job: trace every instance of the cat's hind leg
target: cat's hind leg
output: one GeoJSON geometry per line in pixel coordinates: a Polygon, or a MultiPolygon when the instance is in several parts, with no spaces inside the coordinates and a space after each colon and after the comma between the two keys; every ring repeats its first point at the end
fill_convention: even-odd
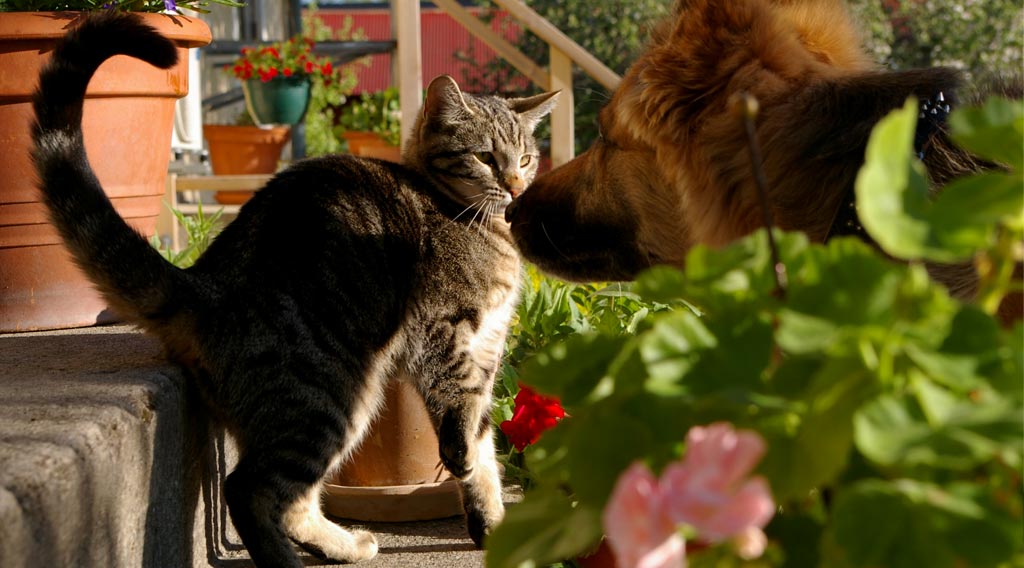
{"type": "Polygon", "coordinates": [[[372,416],[371,412],[357,412],[350,408],[339,408],[328,390],[301,383],[278,379],[282,381],[279,389],[265,383],[261,393],[268,400],[251,400],[249,406],[252,410],[240,426],[242,455],[236,468],[225,481],[224,492],[232,520],[255,564],[260,568],[298,568],[303,566],[289,539],[336,562],[355,562],[371,558],[377,554],[377,544],[373,536],[365,532],[349,532],[323,517],[319,504],[319,493],[324,478],[337,459],[357,444],[372,416]]]}
{"type": "Polygon", "coordinates": [[[316,555],[334,560],[352,562],[371,559],[377,554],[378,547],[375,537],[368,531],[344,529],[324,516],[321,507],[321,484],[313,487],[290,507],[284,516],[284,526],[290,537],[303,548],[316,555]]]}

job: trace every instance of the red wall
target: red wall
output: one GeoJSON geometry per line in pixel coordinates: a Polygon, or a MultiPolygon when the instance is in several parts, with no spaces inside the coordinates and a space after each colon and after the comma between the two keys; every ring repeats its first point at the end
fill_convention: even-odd
{"type": "MultiPolygon", "coordinates": [[[[471,45],[474,59],[479,62],[487,62],[497,57],[494,51],[475,37],[443,11],[437,8],[424,8],[421,13],[421,29],[424,85],[440,74],[449,74],[466,89],[473,90],[464,85],[467,72],[472,73],[472,68],[456,59],[455,53],[469,54],[471,45]]],[[[333,28],[340,28],[346,16],[352,16],[355,28],[363,30],[368,40],[386,40],[397,39],[392,37],[390,10],[380,8],[359,8],[321,7],[318,14],[327,25],[333,28]]],[[[391,86],[391,54],[379,54],[371,56],[371,66],[356,66],[358,81],[356,92],[375,92],[391,86]]],[[[513,44],[521,29],[505,12],[498,12],[491,22],[491,28],[513,44]]],[[[514,90],[522,90],[529,86],[529,80],[517,74],[517,79],[510,87],[514,90]]],[[[478,17],[483,10],[479,8],[469,7],[469,11],[478,17]]]]}

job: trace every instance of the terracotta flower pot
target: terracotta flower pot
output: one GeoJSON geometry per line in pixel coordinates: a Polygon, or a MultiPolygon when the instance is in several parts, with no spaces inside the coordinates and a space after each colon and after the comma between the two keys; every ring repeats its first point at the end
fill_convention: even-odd
{"type": "Polygon", "coordinates": [[[385,145],[373,145],[361,147],[356,154],[362,157],[377,158],[397,163],[401,163],[401,151],[399,146],[385,145]]]}
{"type": "MultiPolygon", "coordinates": [[[[0,332],[85,326],[104,321],[106,305],[70,259],[39,200],[35,185],[36,175],[29,158],[30,138],[29,126],[33,116],[30,99],[41,67],[49,58],[55,42],[82,16],[77,13],[0,13],[0,138],[5,148],[0,154],[0,289],[0,332]]],[[[208,25],[192,17],[145,14],[143,20],[177,42],[180,65],[163,71],[123,55],[109,60],[98,70],[87,91],[83,122],[86,149],[95,172],[119,212],[144,234],[153,234],[164,195],[175,103],[188,89],[188,48],[209,44],[211,37],[208,25]]]]}
{"type": "Polygon", "coordinates": [[[438,452],[438,441],[423,402],[413,388],[406,381],[393,381],[387,386],[385,407],[372,425],[362,444],[325,487],[323,508],[336,517],[366,521],[398,522],[442,518],[463,514],[456,481],[441,465],[438,452]]]}
{"type": "Polygon", "coordinates": [[[369,146],[374,146],[387,145],[384,141],[378,134],[366,131],[345,131],[340,135],[347,143],[349,153],[359,156],[362,148],[369,146]]]}
{"type": "MultiPolygon", "coordinates": [[[[283,148],[290,138],[290,126],[269,126],[265,127],[222,125],[204,125],[203,130],[208,147],[213,173],[217,175],[237,175],[272,174],[277,171],[283,148]]],[[[223,204],[242,204],[252,196],[253,191],[219,191],[214,195],[217,202],[223,204]]]]}

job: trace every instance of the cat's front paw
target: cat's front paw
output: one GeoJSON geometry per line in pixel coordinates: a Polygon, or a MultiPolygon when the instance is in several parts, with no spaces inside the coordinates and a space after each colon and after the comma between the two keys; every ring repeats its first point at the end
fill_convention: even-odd
{"type": "Polygon", "coordinates": [[[472,475],[477,458],[477,451],[476,444],[469,441],[472,432],[468,431],[459,416],[453,412],[445,416],[442,420],[438,434],[439,440],[439,453],[442,463],[452,475],[463,481],[472,475]]]}
{"type": "Polygon", "coordinates": [[[489,507],[482,508],[466,507],[466,514],[467,532],[477,548],[483,548],[485,538],[501,521],[504,515],[504,508],[499,499],[496,504],[492,503],[489,507]]]}
{"type": "Polygon", "coordinates": [[[470,447],[466,444],[464,440],[456,440],[446,441],[442,440],[439,447],[440,458],[445,468],[455,477],[463,480],[468,478],[472,474],[474,467],[474,460],[470,460],[470,447]]]}

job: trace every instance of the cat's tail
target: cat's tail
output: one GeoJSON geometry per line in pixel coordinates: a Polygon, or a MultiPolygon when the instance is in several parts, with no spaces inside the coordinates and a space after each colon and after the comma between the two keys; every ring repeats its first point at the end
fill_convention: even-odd
{"type": "MultiPolygon", "coordinates": [[[[119,314],[149,329],[158,328],[183,307],[179,304],[189,295],[189,276],[165,260],[150,244],[146,238],[127,224],[116,211],[106,196],[87,159],[81,124],[86,87],[97,68],[110,57],[122,54],[141,59],[165,70],[177,62],[175,45],[133,15],[109,12],[88,17],[58,44],[49,62],[41,72],[33,101],[36,118],[32,131],[34,145],[32,154],[44,203],[49,209],[50,217],[76,262],[119,314]]],[[[130,160],[131,156],[108,156],[103,159],[130,160]]],[[[162,151],[142,148],[138,151],[162,151]]]]}

